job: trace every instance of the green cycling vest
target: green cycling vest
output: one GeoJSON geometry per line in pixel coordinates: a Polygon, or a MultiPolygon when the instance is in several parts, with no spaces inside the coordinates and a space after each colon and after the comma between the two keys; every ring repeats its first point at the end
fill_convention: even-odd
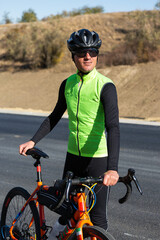
{"type": "Polygon", "coordinates": [[[108,78],[100,74],[95,68],[87,74],[86,74],[81,77],[78,73],[70,76],[66,81],[65,90],[65,96],[67,105],[67,109],[69,118],[69,131],[68,152],[77,155],[87,157],[101,157],[108,156],[107,145],[106,141],[105,128],[105,124],[104,111],[103,106],[100,100],[101,91],[103,87],[106,83],[113,82],[108,78]]]}

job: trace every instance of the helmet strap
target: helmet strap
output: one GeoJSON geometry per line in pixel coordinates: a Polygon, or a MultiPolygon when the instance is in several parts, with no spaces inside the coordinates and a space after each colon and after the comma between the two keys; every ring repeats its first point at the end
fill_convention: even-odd
{"type": "Polygon", "coordinates": [[[72,56],[72,60],[74,61],[74,54],[72,53],[71,52],[72,56]]]}

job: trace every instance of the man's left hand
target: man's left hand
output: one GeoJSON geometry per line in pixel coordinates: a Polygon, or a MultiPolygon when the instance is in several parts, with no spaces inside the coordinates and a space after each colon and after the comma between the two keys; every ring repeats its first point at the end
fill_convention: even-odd
{"type": "Polygon", "coordinates": [[[103,184],[107,186],[112,186],[116,184],[118,182],[119,176],[118,172],[113,170],[108,170],[105,174],[104,172],[104,177],[103,184]]]}

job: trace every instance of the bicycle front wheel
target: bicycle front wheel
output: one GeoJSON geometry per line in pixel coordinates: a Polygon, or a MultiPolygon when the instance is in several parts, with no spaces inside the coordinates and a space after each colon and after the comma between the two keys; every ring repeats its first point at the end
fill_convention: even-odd
{"type": "Polygon", "coordinates": [[[115,240],[115,238],[110,234],[103,229],[97,226],[84,226],[83,229],[83,235],[85,240],[89,240],[93,238],[94,237],[96,237],[97,240],[115,240]]]}
{"type": "MultiPolygon", "coordinates": [[[[83,239],[86,240],[93,240],[91,239],[96,238],[98,240],[115,240],[115,238],[110,234],[103,229],[97,226],[88,226],[84,225],[82,229],[83,231],[83,239]]],[[[76,232],[76,230],[70,237],[68,240],[75,240],[77,239],[76,232]]]]}
{"type": "MultiPolygon", "coordinates": [[[[8,240],[12,239],[9,232],[10,228],[12,225],[13,221],[20,212],[26,201],[30,196],[30,194],[24,189],[20,187],[17,187],[10,190],[5,199],[4,202],[2,209],[1,218],[1,236],[3,240],[7,239],[8,240]]],[[[40,234],[40,227],[39,216],[37,208],[34,201],[31,201],[26,207],[24,211],[20,217],[15,224],[12,232],[14,237],[19,240],[39,240],[41,239],[40,234]]]]}

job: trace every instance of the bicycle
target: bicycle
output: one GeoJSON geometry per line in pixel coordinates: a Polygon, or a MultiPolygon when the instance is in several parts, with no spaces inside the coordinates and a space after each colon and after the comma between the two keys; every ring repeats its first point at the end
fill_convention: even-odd
{"type": "MultiPolygon", "coordinates": [[[[31,195],[23,187],[15,187],[8,192],[3,204],[1,216],[1,235],[2,239],[13,240],[23,239],[41,240],[47,239],[47,235],[51,227],[46,225],[44,209],[44,205],[39,203],[38,194],[42,191],[47,191],[50,187],[42,184],[41,166],[40,157],[48,158],[48,155],[39,149],[34,147],[35,148],[27,150],[27,155],[31,155],[35,160],[34,166],[36,167],[37,173],[37,186],[31,195]]],[[[90,177],[86,178],[72,178],[72,174],[70,171],[64,180],[58,180],[58,185],[62,187],[62,185],[64,190],[60,200],[54,208],[54,212],[64,204],[74,205],[72,214],[63,232],[61,232],[57,238],[60,240],[72,240],[76,239],[81,240],[85,239],[98,240],[114,240],[113,236],[101,228],[93,225],[90,220],[89,216],[89,212],[94,206],[95,199],[96,197],[94,191],[94,185],[103,183],[103,177],[95,178],[90,177]],[[88,210],[86,200],[90,192],[93,197],[88,210]],[[71,191],[71,186],[75,186],[73,191],[71,191]],[[84,190],[88,188],[88,193],[84,190]]],[[[119,182],[124,183],[127,189],[125,196],[118,201],[123,204],[128,199],[131,194],[132,190],[131,182],[133,181],[142,195],[142,191],[135,175],[134,169],[128,169],[128,173],[127,176],[119,178],[119,182]]]]}

